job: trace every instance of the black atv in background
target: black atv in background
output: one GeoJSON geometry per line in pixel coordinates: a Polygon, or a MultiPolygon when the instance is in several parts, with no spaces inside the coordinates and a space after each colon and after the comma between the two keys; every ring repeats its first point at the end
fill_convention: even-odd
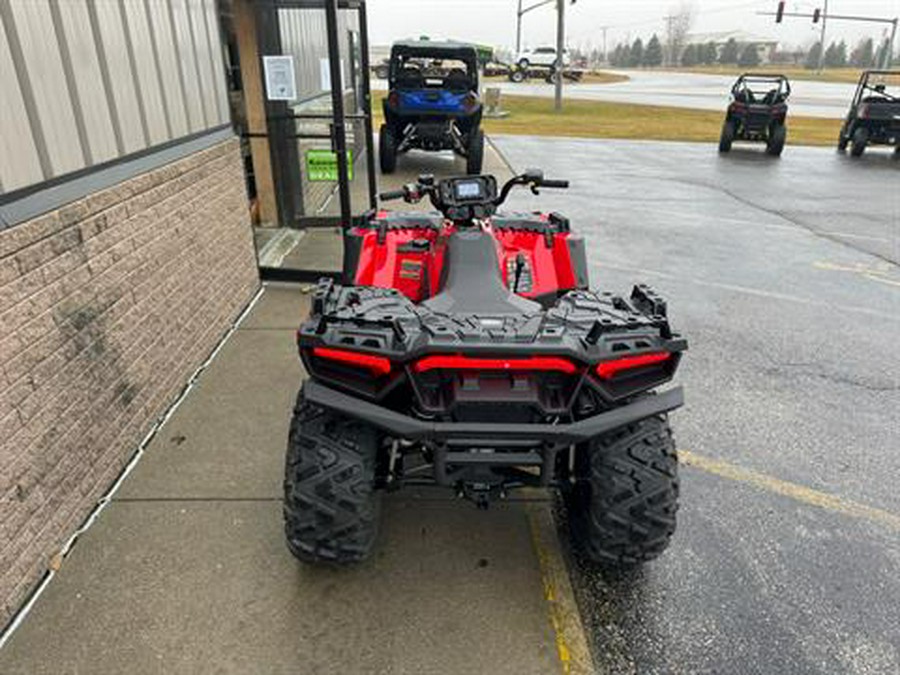
{"type": "Polygon", "coordinates": [[[477,51],[473,45],[422,40],[396,43],[392,46],[389,68],[389,94],[383,102],[384,122],[379,131],[379,156],[381,172],[390,175],[395,169],[398,156],[412,149],[431,151],[451,150],[466,159],[466,173],[474,175],[481,173],[484,150],[484,135],[480,128],[482,105],[479,96],[477,51]]]}
{"type": "Polygon", "coordinates": [[[788,80],[784,75],[744,73],[738,78],[731,90],[731,102],[727,110],[720,137],[719,152],[726,153],[730,151],[734,141],[762,142],[766,144],[766,153],[776,157],[781,155],[786,141],[786,119],[788,107],[786,102],[792,89],[788,80]]]}
{"type": "Polygon", "coordinates": [[[840,132],[837,147],[842,153],[850,144],[852,157],[860,157],[869,145],[878,144],[895,146],[895,152],[900,153],[900,71],[879,71],[869,70],[862,74],[849,110],[840,132]]]}

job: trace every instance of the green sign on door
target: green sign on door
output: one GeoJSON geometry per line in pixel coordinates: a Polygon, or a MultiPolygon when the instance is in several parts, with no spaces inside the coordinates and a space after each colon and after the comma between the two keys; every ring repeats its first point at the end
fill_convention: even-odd
{"type": "MultiPolygon", "coordinates": [[[[310,181],[327,181],[331,182],[338,181],[338,166],[336,153],[329,150],[321,149],[310,149],[306,151],[306,167],[307,179],[310,181]]],[[[353,181],[353,169],[352,152],[348,148],[347,153],[347,159],[348,179],[353,181]]]]}

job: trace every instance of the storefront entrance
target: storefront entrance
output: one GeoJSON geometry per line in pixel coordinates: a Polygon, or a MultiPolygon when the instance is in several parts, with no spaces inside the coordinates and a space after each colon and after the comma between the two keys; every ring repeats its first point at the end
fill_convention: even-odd
{"type": "Polygon", "coordinates": [[[265,124],[264,132],[249,125],[243,135],[250,140],[267,138],[268,158],[253,155],[254,166],[268,159],[277,219],[271,232],[262,229],[258,242],[261,275],[268,279],[311,281],[324,275],[335,276],[341,268],[341,229],[375,206],[376,183],[371,112],[365,2],[361,0],[269,0],[253,3],[265,124]]]}

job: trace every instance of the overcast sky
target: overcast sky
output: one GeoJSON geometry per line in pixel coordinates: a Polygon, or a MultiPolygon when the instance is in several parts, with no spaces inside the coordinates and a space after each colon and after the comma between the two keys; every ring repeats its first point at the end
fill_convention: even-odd
{"type": "MultiPolygon", "coordinates": [[[[787,19],[780,25],[774,24],[774,18],[756,16],[755,11],[774,11],[776,0],[604,0],[577,0],[576,4],[567,6],[567,43],[571,46],[582,46],[589,42],[602,48],[602,26],[609,26],[607,39],[610,50],[618,41],[640,37],[646,38],[654,32],[662,33],[664,26],[663,16],[685,3],[693,8],[695,17],[693,31],[702,33],[738,29],[778,39],[787,45],[807,45],[818,39],[819,27],[804,19],[787,19]]],[[[518,0],[367,0],[372,45],[385,45],[397,39],[426,35],[436,38],[465,39],[487,44],[512,47],[515,43],[515,19],[518,0]]],[[[527,13],[523,18],[523,43],[527,46],[555,43],[554,4],[527,13]]],[[[900,0],[829,0],[829,13],[892,17],[900,15],[900,0]]],[[[878,24],[864,24],[832,21],[828,24],[826,41],[842,38],[853,44],[862,36],[880,37],[885,27],[878,24]]],[[[788,11],[811,11],[823,3],[818,0],[787,0],[788,11]]],[[[523,0],[526,8],[537,0],[523,0]]]]}

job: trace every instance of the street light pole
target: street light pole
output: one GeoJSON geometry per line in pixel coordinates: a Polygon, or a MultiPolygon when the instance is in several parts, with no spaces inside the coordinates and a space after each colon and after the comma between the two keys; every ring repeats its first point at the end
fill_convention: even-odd
{"type": "Polygon", "coordinates": [[[521,49],[521,32],[522,18],[524,14],[556,1],[557,0],[540,0],[529,6],[523,9],[523,0],[518,0],[517,19],[517,33],[516,44],[517,56],[521,49]]]}
{"type": "Polygon", "coordinates": [[[555,74],[555,109],[557,112],[562,110],[562,90],[565,40],[565,4],[567,0],[557,0],[558,15],[557,30],[557,48],[555,74]]]}

